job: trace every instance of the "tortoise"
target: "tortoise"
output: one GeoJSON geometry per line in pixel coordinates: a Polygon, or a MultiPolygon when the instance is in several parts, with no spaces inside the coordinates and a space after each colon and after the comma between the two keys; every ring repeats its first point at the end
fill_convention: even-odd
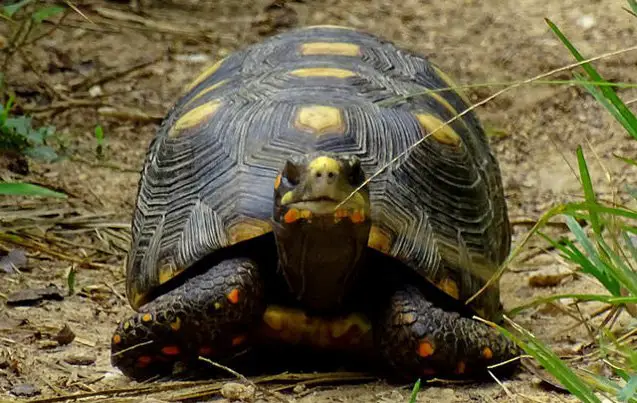
{"type": "Polygon", "coordinates": [[[132,242],[126,265],[126,293],[134,313],[120,322],[111,339],[112,364],[130,378],[141,379],[197,366],[203,356],[225,364],[259,346],[305,346],[314,351],[337,351],[369,357],[393,375],[408,377],[439,376],[468,376],[484,374],[487,366],[519,355],[518,347],[472,314],[498,322],[502,313],[498,282],[485,286],[510,251],[511,236],[500,169],[477,116],[470,111],[447,125],[443,124],[471,105],[465,94],[451,89],[453,81],[427,58],[367,32],[343,26],[307,26],[276,34],[231,54],[200,73],[168,113],[149,146],[141,174],[132,222],[132,242]],[[475,299],[466,301],[484,287],[475,299]]]}

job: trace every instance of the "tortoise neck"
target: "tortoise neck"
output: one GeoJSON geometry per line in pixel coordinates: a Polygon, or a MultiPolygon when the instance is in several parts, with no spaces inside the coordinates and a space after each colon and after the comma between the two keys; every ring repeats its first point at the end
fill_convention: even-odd
{"type": "Polygon", "coordinates": [[[314,220],[310,223],[295,223],[287,225],[276,224],[274,228],[280,268],[291,292],[304,307],[317,313],[326,313],[335,311],[341,307],[347,294],[353,287],[360,273],[362,266],[362,257],[367,245],[370,228],[370,223],[356,223],[346,220],[337,223],[331,218],[314,220]]]}

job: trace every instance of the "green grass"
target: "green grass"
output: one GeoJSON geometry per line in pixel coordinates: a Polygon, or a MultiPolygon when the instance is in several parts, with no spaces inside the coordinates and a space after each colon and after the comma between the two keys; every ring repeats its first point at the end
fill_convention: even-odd
{"type": "MultiPolygon", "coordinates": [[[[612,309],[609,319],[620,311],[628,310],[627,304],[637,304],[637,210],[628,207],[600,201],[595,190],[583,146],[578,146],[577,151],[578,170],[584,202],[573,202],[555,206],[545,213],[524,241],[534,234],[539,235],[557,250],[564,259],[573,263],[583,275],[588,276],[601,284],[608,294],[565,294],[541,298],[514,309],[507,314],[511,316],[531,307],[555,300],[569,298],[581,303],[592,301],[608,304],[612,309]],[[540,231],[552,217],[563,216],[574,240],[552,238],[540,231]],[[579,223],[583,221],[591,224],[588,230],[579,223]]],[[[513,331],[498,327],[502,333],[513,340],[559,381],[569,391],[583,402],[601,402],[601,395],[616,402],[637,402],[637,355],[634,336],[617,337],[608,324],[613,320],[608,320],[594,334],[596,345],[595,360],[613,375],[605,376],[561,359],[534,335],[512,322],[513,331]]],[[[618,121],[629,136],[626,141],[637,141],[637,119],[612,87],[590,63],[582,63],[583,73],[574,73],[576,80],[618,121]]],[[[581,62],[586,60],[554,23],[547,19],[547,24],[577,61],[581,62]]],[[[637,192],[634,187],[617,190],[637,200],[637,192]]],[[[621,161],[632,166],[636,165],[633,157],[615,156],[621,161]]],[[[637,15],[637,1],[629,0],[630,12],[637,15]]]]}

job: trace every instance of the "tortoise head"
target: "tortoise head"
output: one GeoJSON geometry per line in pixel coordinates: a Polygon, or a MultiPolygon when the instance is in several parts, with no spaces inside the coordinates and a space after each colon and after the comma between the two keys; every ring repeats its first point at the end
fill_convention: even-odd
{"type": "Polygon", "coordinates": [[[300,156],[287,160],[274,184],[274,200],[273,225],[279,257],[279,263],[292,293],[310,309],[323,312],[338,308],[354,281],[361,265],[361,257],[367,244],[371,225],[369,189],[366,185],[357,191],[366,179],[358,157],[351,155],[339,155],[328,153],[314,153],[300,156]]]}

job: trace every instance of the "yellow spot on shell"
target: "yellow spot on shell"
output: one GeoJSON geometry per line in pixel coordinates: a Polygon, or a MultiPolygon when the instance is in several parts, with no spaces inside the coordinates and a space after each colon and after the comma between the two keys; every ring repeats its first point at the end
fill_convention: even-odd
{"type": "Polygon", "coordinates": [[[313,105],[300,108],[297,113],[294,125],[298,130],[304,131],[319,136],[329,132],[343,134],[345,130],[345,124],[341,110],[335,107],[320,105],[313,105]]]}
{"type": "Polygon", "coordinates": [[[271,225],[266,221],[254,219],[242,219],[241,221],[230,226],[227,231],[228,238],[231,244],[235,244],[242,241],[258,237],[271,231],[272,229],[271,225]]]}
{"type": "Polygon", "coordinates": [[[209,119],[217,110],[221,104],[220,100],[215,100],[203,104],[192,109],[179,118],[169,132],[169,137],[177,137],[181,131],[197,126],[209,119]]]}
{"type": "Polygon", "coordinates": [[[112,338],[112,342],[115,344],[119,344],[121,341],[121,336],[119,334],[115,334],[112,338]]]}
{"type": "Polygon", "coordinates": [[[143,322],[149,322],[153,320],[152,314],[148,313],[145,314],[141,317],[143,318],[141,318],[143,322]]]}
{"type": "Polygon", "coordinates": [[[433,115],[423,113],[415,115],[424,130],[426,135],[433,132],[430,136],[440,143],[452,146],[457,146],[462,142],[459,136],[449,125],[445,125],[443,121],[433,115]]]}
{"type": "Polygon", "coordinates": [[[472,104],[465,93],[464,93],[462,89],[458,88],[458,86],[453,79],[438,67],[433,65],[434,70],[441,79],[446,83],[448,87],[453,87],[455,92],[457,93],[468,106],[471,106],[472,104]]]}
{"type": "Polygon", "coordinates": [[[158,271],[159,283],[163,284],[170,280],[179,274],[183,271],[183,269],[179,269],[172,263],[166,263],[160,267],[158,271]]]}
{"type": "Polygon", "coordinates": [[[418,355],[421,357],[425,358],[431,356],[434,352],[434,346],[428,340],[424,339],[419,343],[418,350],[418,355]]]}
{"type": "Polygon", "coordinates": [[[187,107],[201,97],[226,83],[229,80],[225,79],[203,89],[199,92],[184,105],[184,107],[187,107]]]}
{"type": "Polygon", "coordinates": [[[317,67],[315,68],[307,68],[297,69],[290,72],[290,74],[299,77],[323,77],[346,78],[356,76],[356,73],[352,71],[338,68],[317,67]]]}
{"type": "Polygon", "coordinates": [[[391,246],[391,240],[389,236],[385,231],[374,225],[372,225],[369,236],[368,241],[368,246],[381,252],[385,253],[389,253],[391,246]]]}
{"type": "Polygon", "coordinates": [[[439,288],[443,290],[446,293],[456,299],[459,299],[460,295],[459,293],[459,289],[457,283],[453,280],[449,278],[443,278],[439,283],[439,288]]]}
{"type": "Polygon", "coordinates": [[[435,92],[430,92],[427,94],[437,102],[442,105],[454,116],[458,114],[455,108],[442,96],[439,93],[435,92]]]}
{"type": "Polygon", "coordinates": [[[282,178],[282,176],[280,173],[276,178],[274,184],[274,189],[277,190],[280,186],[282,178]]]}
{"type": "Polygon", "coordinates": [[[222,63],[224,62],[225,58],[223,58],[212,65],[203,70],[200,75],[196,77],[194,81],[193,81],[186,87],[186,91],[189,91],[199,84],[218,70],[222,63]]]}
{"type": "Polygon", "coordinates": [[[361,51],[360,46],[352,43],[336,42],[311,42],[302,44],[300,48],[300,53],[303,55],[329,55],[352,56],[361,56],[361,51]]]}
{"type": "Polygon", "coordinates": [[[170,323],[170,326],[173,331],[177,331],[180,329],[181,325],[181,320],[178,316],[174,321],[170,323]]]}

